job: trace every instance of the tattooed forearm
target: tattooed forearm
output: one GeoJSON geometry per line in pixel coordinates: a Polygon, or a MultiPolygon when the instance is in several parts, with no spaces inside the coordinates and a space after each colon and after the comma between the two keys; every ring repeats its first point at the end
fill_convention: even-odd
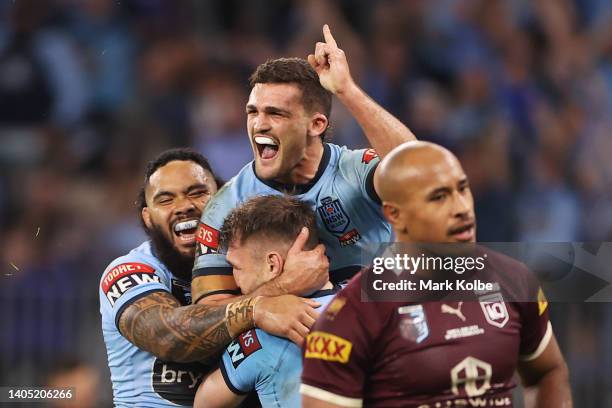
{"type": "Polygon", "coordinates": [[[244,331],[254,326],[254,313],[255,305],[260,297],[255,298],[246,298],[227,305],[226,313],[227,325],[231,337],[235,337],[244,331]]]}
{"type": "Polygon", "coordinates": [[[214,356],[231,341],[232,337],[242,331],[253,327],[253,315],[252,311],[255,300],[250,298],[225,306],[217,306],[197,305],[181,306],[176,299],[166,292],[155,292],[136,301],[123,312],[119,321],[120,332],[133,344],[165,360],[179,362],[205,361],[214,356]]]}

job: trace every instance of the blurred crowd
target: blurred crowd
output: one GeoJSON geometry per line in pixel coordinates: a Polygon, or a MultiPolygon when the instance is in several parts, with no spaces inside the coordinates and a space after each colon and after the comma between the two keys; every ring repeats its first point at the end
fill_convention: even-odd
{"type": "MultiPolygon", "coordinates": [[[[612,7],[607,0],[171,0],[7,0],[0,2],[0,306],[5,305],[0,313],[0,385],[31,376],[40,383],[61,358],[79,356],[98,367],[103,382],[108,376],[99,330],[96,282],[108,262],[144,240],[134,203],[146,161],[170,146],[193,146],[206,155],[219,176],[227,180],[251,159],[251,148],[246,138],[244,106],[248,96],[248,76],[259,63],[277,56],[306,56],[322,38],[321,27],[326,22],[347,55],[354,79],[378,102],[404,121],[420,139],[442,143],[458,154],[470,178],[476,202],[479,241],[612,241],[612,7]]],[[[567,353],[576,392],[611,399],[612,375],[585,378],[582,374],[602,365],[612,366],[612,351],[605,352],[605,333],[612,333],[612,309],[605,303],[588,310],[560,305],[558,336],[567,353]]],[[[366,140],[347,111],[336,102],[333,108],[331,141],[354,148],[366,146],[366,140]]]]}

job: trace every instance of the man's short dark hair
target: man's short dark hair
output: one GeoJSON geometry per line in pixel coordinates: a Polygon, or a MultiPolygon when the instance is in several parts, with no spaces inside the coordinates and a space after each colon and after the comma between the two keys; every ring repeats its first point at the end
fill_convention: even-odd
{"type": "Polygon", "coordinates": [[[241,244],[253,237],[264,239],[268,237],[291,243],[295,240],[303,227],[307,227],[309,231],[309,238],[305,248],[312,249],[318,242],[318,236],[316,226],[316,218],[313,211],[307,203],[289,196],[270,195],[266,196],[259,196],[248,200],[238,207],[231,211],[225,220],[221,230],[221,247],[227,249],[231,243],[241,244]]]}
{"type": "Polygon", "coordinates": [[[249,79],[250,86],[253,87],[259,83],[296,83],[302,92],[302,103],[305,109],[309,112],[313,112],[317,111],[325,115],[329,119],[331,114],[332,100],[332,94],[321,85],[318,74],[306,60],[299,58],[281,58],[277,59],[271,59],[258,66],[256,70],[249,79]]]}
{"type": "Polygon", "coordinates": [[[139,211],[146,207],[145,189],[149,183],[151,176],[161,167],[173,161],[191,161],[199,165],[205,170],[209,171],[213,177],[219,188],[222,183],[215,175],[207,159],[200,153],[190,148],[172,148],[161,153],[147,164],[145,171],[145,176],[143,184],[139,192],[136,203],[139,211]]]}

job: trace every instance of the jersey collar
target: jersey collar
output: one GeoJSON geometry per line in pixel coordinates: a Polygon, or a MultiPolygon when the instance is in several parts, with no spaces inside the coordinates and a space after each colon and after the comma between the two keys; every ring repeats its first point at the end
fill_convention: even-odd
{"type": "Polygon", "coordinates": [[[305,184],[287,184],[281,183],[271,180],[262,180],[257,174],[255,170],[255,161],[252,162],[252,168],[255,175],[259,181],[276,190],[287,194],[296,195],[306,194],[318,181],[320,179],[328,165],[331,157],[331,149],[327,143],[324,143],[324,152],[319,165],[317,172],[312,180],[305,184]]]}
{"type": "Polygon", "coordinates": [[[335,283],[334,283],[332,288],[319,290],[307,296],[304,297],[309,298],[317,298],[335,294],[341,290],[342,288],[339,284],[335,283]]]}

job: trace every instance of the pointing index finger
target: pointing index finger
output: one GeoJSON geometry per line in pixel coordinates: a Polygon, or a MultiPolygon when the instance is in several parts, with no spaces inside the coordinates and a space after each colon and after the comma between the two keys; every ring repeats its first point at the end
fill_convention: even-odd
{"type": "Polygon", "coordinates": [[[329,26],[326,23],[323,27],[323,33],[325,40],[326,43],[331,46],[335,48],[337,48],[337,44],[334,38],[331,33],[329,26]]]}

